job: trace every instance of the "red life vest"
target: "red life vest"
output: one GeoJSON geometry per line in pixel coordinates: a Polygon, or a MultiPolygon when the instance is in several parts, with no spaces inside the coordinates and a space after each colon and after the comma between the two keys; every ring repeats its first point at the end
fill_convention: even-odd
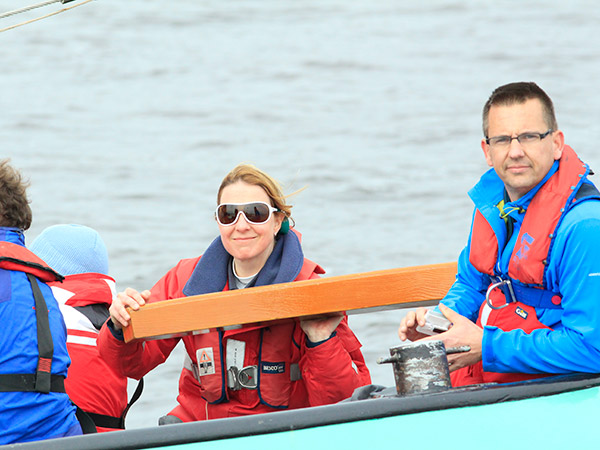
{"type": "MultiPolygon", "coordinates": [[[[518,280],[523,284],[544,287],[544,273],[555,231],[564,214],[574,200],[577,188],[582,182],[587,170],[585,164],[581,162],[575,153],[569,146],[565,146],[560,161],[559,170],[551,176],[535,195],[528,208],[522,225],[510,260],[508,272],[510,278],[518,280]]],[[[498,241],[490,225],[478,210],[475,216],[471,241],[470,261],[476,269],[483,273],[494,275],[494,267],[499,256],[498,241]]]]}
{"type": "Polygon", "coordinates": [[[220,403],[229,400],[227,385],[227,373],[225,359],[225,342],[229,339],[234,339],[239,331],[241,339],[250,339],[246,342],[247,352],[253,354],[257,352],[258,360],[247,363],[256,365],[257,387],[256,391],[260,402],[274,408],[284,408],[288,407],[293,382],[298,380],[296,368],[300,358],[300,351],[291,352],[290,348],[296,323],[286,323],[263,328],[253,327],[249,329],[236,330],[235,335],[220,331],[194,336],[194,345],[196,349],[196,358],[192,358],[192,364],[196,365],[194,372],[197,375],[198,360],[201,366],[208,362],[212,364],[209,374],[196,376],[199,383],[202,397],[209,403],[220,403]],[[258,349],[247,347],[252,345],[257,337],[258,349]]]}
{"type": "Polygon", "coordinates": [[[45,393],[52,392],[65,393],[63,376],[55,375],[51,373],[54,349],[46,302],[37,283],[37,279],[47,282],[64,279],[63,277],[50,268],[38,257],[25,247],[5,241],[0,241],[0,269],[12,271],[18,271],[26,273],[31,285],[35,303],[37,327],[38,363],[35,374],[0,374],[0,391],[32,391],[45,393]]]}
{"type": "Polygon", "coordinates": [[[41,259],[25,247],[5,241],[0,241],[0,268],[6,270],[19,271],[32,274],[39,279],[45,282],[61,281],[65,278],[52,269],[41,259]]]}
{"type": "MultiPolygon", "coordinates": [[[[257,352],[257,360],[250,363],[257,365],[257,391],[259,402],[275,409],[284,409],[289,406],[293,383],[300,379],[298,364],[300,359],[300,341],[303,332],[298,331],[296,323],[292,322],[265,327],[251,326],[237,330],[213,332],[193,336],[193,345],[195,352],[188,351],[191,360],[194,376],[199,383],[202,397],[209,403],[221,403],[229,400],[227,385],[228,376],[225,358],[225,342],[229,339],[235,339],[236,334],[258,333],[258,349],[247,347],[248,353],[257,352]],[[206,367],[210,373],[202,374],[198,367],[206,367]]],[[[317,271],[323,270],[315,263],[305,258],[301,271],[294,281],[307,280],[317,271]]],[[[248,339],[247,346],[251,347],[257,337],[245,335],[248,339]]],[[[227,285],[223,291],[229,290],[227,285]]]]}
{"type": "MultiPolygon", "coordinates": [[[[508,275],[516,293],[517,301],[511,302],[507,297],[507,292],[497,288],[491,291],[490,298],[492,305],[499,307],[506,304],[502,309],[491,309],[484,300],[476,323],[482,327],[482,312],[486,315],[485,325],[495,326],[505,331],[520,329],[528,333],[535,329],[550,328],[538,321],[535,306],[560,307],[561,298],[559,293],[548,291],[545,280],[545,269],[550,258],[556,230],[566,212],[577,200],[576,195],[588,170],[586,166],[569,146],[565,146],[560,161],[559,170],[552,175],[534,196],[527,210],[509,262],[508,275]]],[[[474,220],[471,241],[470,262],[479,271],[493,277],[497,275],[494,269],[499,257],[498,238],[481,212],[477,209],[474,220]]],[[[481,361],[477,364],[452,372],[452,385],[457,386],[485,382],[509,382],[542,377],[538,374],[502,373],[484,372],[481,361]]]]}

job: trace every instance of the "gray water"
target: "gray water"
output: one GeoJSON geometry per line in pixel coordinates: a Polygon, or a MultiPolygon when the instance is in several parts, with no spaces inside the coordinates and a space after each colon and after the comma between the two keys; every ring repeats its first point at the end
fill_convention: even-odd
{"type": "MultiPolygon", "coordinates": [[[[212,217],[221,178],[239,162],[251,162],[280,179],[287,193],[307,188],[290,199],[306,256],[320,263],[330,276],[455,260],[466,241],[472,207],[466,193],[487,167],[481,153],[480,110],[493,88],[510,81],[535,80],[552,96],[566,141],[593,167],[600,168],[596,141],[600,138],[599,56],[598,35],[600,13],[594,1],[478,1],[252,0],[202,1],[98,0],[60,15],[0,34],[0,158],[8,157],[29,178],[34,222],[26,237],[30,243],[44,227],[57,223],[83,223],[100,231],[109,249],[111,270],[119,287],[148,288],[180,259],[200,255],[219,231],[212,217]]],[[[144,397],[129,411],[128,428],[150,426],[174,406],[183,351],[178,347],[166,363],[147,376],[144,397]]],[[[395,311],[350,317],[350,324],[361,341],[375,384],[393,385],[391,369],[374,363],[397,343],[396,329],[402,313],[395,311]]],[[[0,28],[62,7],[56,6],[0,21],[0,28]]],[[[28,1],[2,0],[0,13],[28,5],[28,1]]]]}

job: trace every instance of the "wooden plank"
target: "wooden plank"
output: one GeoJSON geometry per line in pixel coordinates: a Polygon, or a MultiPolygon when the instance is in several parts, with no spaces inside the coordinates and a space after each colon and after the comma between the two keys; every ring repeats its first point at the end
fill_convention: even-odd
{"type": "Polygon", "coordinates": [[[456,262],[418,266],[370,272],[265,286],[173,299],[147,304],[137,311],[130,310],[131,322],[124,330],[125,341],[183,335],[192,332],[301,317],[328,314],[345,311],[349,314],[435,304],[444,296],[454,281],[457,267],[456,262]]]}

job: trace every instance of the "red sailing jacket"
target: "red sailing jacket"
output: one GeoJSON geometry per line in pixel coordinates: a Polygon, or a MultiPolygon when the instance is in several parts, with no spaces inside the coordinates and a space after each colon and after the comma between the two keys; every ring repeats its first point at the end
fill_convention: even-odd
{"type": "MultiPolygon", "coordinates": [[[[127,405],[127,378],[118,374],[100,357],[96,344],[99,331],[88,317],[79,307],[94,305],[105,306],[107,315],[115,290],[115,281],[111,277],[96,273],[68,275],[63,282],[49,283],[63,315],[67,329],[67,348],[72,361],[65,384],[67,393],[73,402],[86,412],[120,418],[127,405]]],[[[99,432],[117,429],[97,426],[99,432]]]]}
{"type": "MultiPolygon", "coordinates": [[[[351,396],[355,388],[370,383],[370,376],[360,349],[361,345],[348,326],[345,317],[338,327],[334,337],[315,347],[307,347],[306,338],[297,323],[271,327],[256,326],[218,332],[214,331],[202,336],[186,336],[182,338],[192,366],[198,367],[197,351],[209,347],[216,349],[220,342],[225,350],[227,340],[231,339],[245,343],[245,365],[257,364],[260,358],[263,362],[298,362],[301,375],[301,380],[291,381],[288,366],[283,374],[278,373],[260,380],[260,389],[243,389],[236,391],[223,388],[225,381],[216,377],[206,380],[201,376],[202,388],[192,369],[184,368],[180,376],[178,400],[179,404],[170,414],[178,417],[185,422],[271,412],[279,406],[291,409],[335,403],[351,396]],[[266,350],[265,356],[259,358],[261,347],[261,332],[263,337],[271,333],[268,344],[274,348],[266,350]],[[226,391],[225,398],[218,394],[219,390],[226,391]],[[211,404],[203,395],[215,402],[211,404]]],[[[134,378],[139,378],[164,361],[181,338],[145,341],[127,344],[114,338],[105,325],[101,331],[99,339],[100,350],[104,358],[111,361],[118,372],[134,378]]],[[[166,274],[152,289],[152,298],[167,299],[183,297],[183,289],[201,258],[183,260],[166,274]]],[[[305,258],[303,268],[295,281],[317,278],[324,271],[317,265],[305,258]]],[[[221,363],[221,351],[213,351],[215,365],[221,363]]]]}
{"type": "MultiPolygon", "coordinates": [[[[186,360],[186,369],[191,372],[198,383],[202,398],[210,403],[218,403],[228,401],[230,396],[227,386],[226,348],[228,339],[243,346],[245,355],[239,369],[254,364],[258,367],[257,374],[257,394],[261,403],[276,409],[289,407],[290,396],[294,383],[298,378],[296,371],[300,358],[300,351],[304,335],[298,323],[293,322],[263,327],[248,327],[228,332],[215,332],[197,335],[193,337],[196,358],[186,360]],[[209,364],[207,372],[200,375],[199,363],[209,364]]],[[[318,266],[307,259],[296,281],[310,279],[313,273],[321,270],[318,266]]],[[[224,290],[229,290],[227,285],[224,290]]]]}
{"type": "MultiPolygon", "coordinates": [[[[517,297],[520,301],[513,302],[501,309],[492,309],[484,302],[480,309],[477,325],[482,326],[482,314],[484,310],[489,314],[485,325],[498,327],[504,331],[521,329],[528,333],[535,329],[549,328],[537,319],[535,305],[544,294],[550,302],[560,308],[561,294],[547,291],[544,274],[551,255],[552,245],[555,232],[563,217],[576,200],[577,190],[586,172],[586,167],[569,146],[565,146],[560,162],[559,170],[548,179],[535,195],[527,209],[508,267],[508,275],[516,289],[523,289],[517,297]]],[[[494,270],[499,257],[498,240],[490,225],[478,209],[474,219],[471,241],[470,263],[479,271],[492,276],[497,275],[494,270]]],[[[541,374],[499,373],[483,371],[482,362],[452,373],[452,385],[457,386],[486,382],[511,382],[541,377],[541,374]]],[[[490,294],[491,303],[497,307],[508,302],[502,289],[496,288],[490,294]]]]}

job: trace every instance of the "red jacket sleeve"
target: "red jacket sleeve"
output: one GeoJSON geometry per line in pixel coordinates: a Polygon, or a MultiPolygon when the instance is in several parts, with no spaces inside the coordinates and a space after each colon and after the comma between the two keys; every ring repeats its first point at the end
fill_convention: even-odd
{"type": "Polygon", "coordinates": [[[101,356],[118,374],[132,378],[139,379],[154,368],[165,361],[178,342],[180,338],[164,339],[144,342],[140,341],[126,343],[114,337],[106,322],[100,331],[97,343],[99,352],[101,356]]]}
{"type": "MultiPolygon", "coordinates": [[[[132,342],[127,343],[116,338],[108,327],[108,322],[102,326],[97,342],[99,352],[102,358],[119,374],[132,378],[139,379],[147,373],[166,360],[181,338],[175,338],[132,342]]],[[[158,281],[151,290],[152,294],[149,303],[183,296],[182,290],[190,275],[200,258],[195,258],[181,261],[158,281]]]]}
{"type": "MultiPolygon", "coordinates": [[[[364,385],[371,384],[371,377],[360,348],[361,344],[348,326],[346,316],[337,327],[335,336],[315,347],[306,347],[306,335],[301,331],[301,351],[300,368],[310,407],[335,403],[350,397],[356,388],[364,385]]],[[[305,268],[313,272],[306,278],[315,279],[325,272],[321,267],[305,258],[305,268]]]]}
{"type": "Polygon", "coordinates": [[[303,354],[300,361],[300,367],[307,392],[310,406],[316,406],[335,403],[350,397],[356,388],[371,383],[370,375],[362,354],[360,350],[361,344],[348,326],[346,317],[345,317],[336,330],[336,335],[325,342],[315,347],[306,347],[306,342],[301,343],[303,354]]]}

